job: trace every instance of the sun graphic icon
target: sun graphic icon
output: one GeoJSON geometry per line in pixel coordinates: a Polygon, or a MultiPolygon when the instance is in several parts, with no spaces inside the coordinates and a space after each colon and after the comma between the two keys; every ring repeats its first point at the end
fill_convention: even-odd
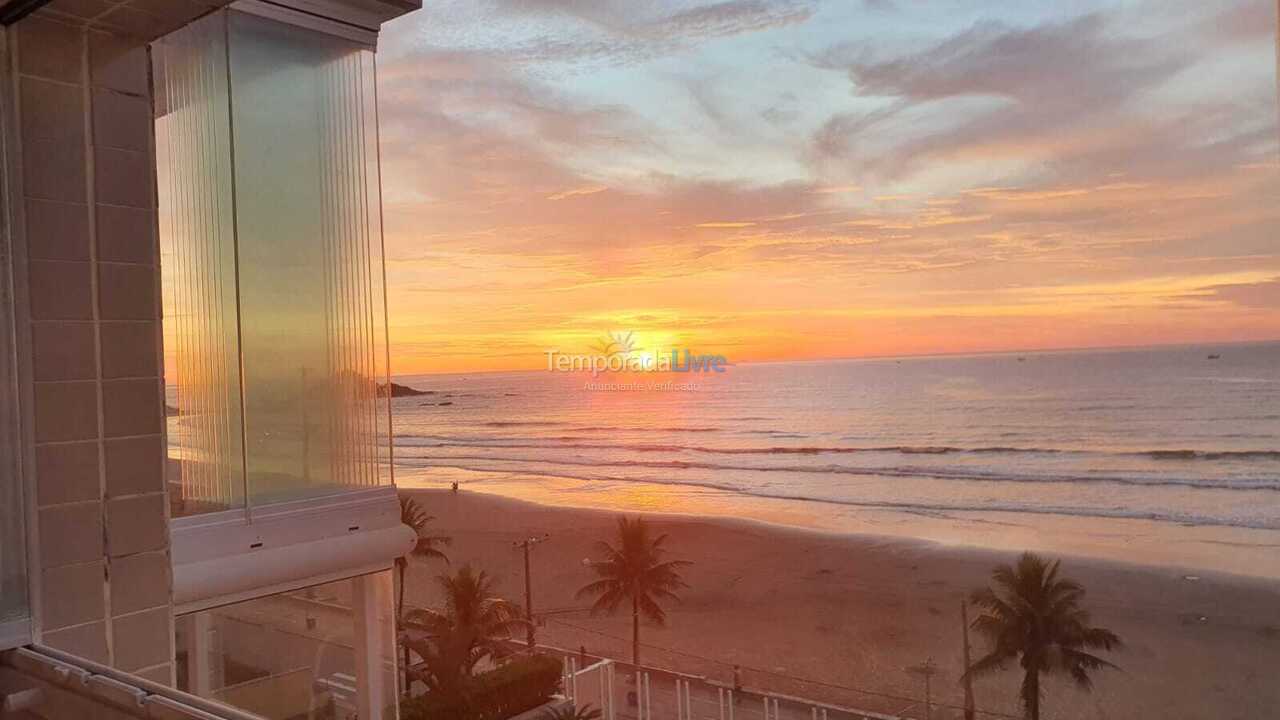
{"type": "Polygon", "coordinates": [[[624,333],[618,332],[609,332],[604,338],[593,345],[592,349],[607,357],[611,357],[615,355],[628,355],[641,349],[637,346],[633,331],[624,333]]]}

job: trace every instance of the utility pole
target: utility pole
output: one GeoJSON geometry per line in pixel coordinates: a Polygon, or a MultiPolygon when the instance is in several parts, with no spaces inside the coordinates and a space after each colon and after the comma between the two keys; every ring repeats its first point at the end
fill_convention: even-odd
{"type": "Polygon", "coordinates": [[[523,550],[525,589],[525,603],[527,626],[527,645],[531,650],[536,646],[535,631],[532,603],[532,586],[530,564],[530,547],[549,539],[549,532],[540,537],[533,536],[513,543],[513,547],[522,548],[523,550]]]}
{"type": "Polygon", "coordinates": [[[931,720],[931,677],[937,673],[937,668],[931,656],[924,663],[906,668],[909,673],[923,677],[925,694],[925,720],[931,720]]]}
{"type": "Polygon", "coordinates": [[[961,599],[960,607],[962,620],[963,642],[963,668],[962,681],[964,693],[964,720],[975,720],[975,705],[972,684],[972,679],[968,672],[971,664],[969,637],[969,624],[967,620],[967,604],[965,600],[961,599]]]}

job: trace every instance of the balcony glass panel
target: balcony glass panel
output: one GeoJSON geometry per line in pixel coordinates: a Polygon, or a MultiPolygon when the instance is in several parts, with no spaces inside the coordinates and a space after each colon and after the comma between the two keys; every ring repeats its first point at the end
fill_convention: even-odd
{"type": "Polygon", "coordinates": [[[154,52],[160,97],[157,130],[161,200],[166,362],[170,413],[170,478],[175,516],[293,500],[390,483],[388,399],[380,396],[387,370],[373,53],[358,43],[242,12],[223,10],[159,41],[154,52]]]}
{"type": "Polygon", "coordinates": [[[179,616],[175,622],[178,689],[272,719],[311,718],[395,717],[396,669],[390,572],[381,572],[179,616]]]}
{"type": "Polygon", "coordinates": [[[156,130],[169,458],[167,466],[174,517],[244,506],[243,443],[236,290],[236,257],[225,15],[217,15],[169,35],[153,48],[159,109],[156,130]]]}
{"type": "Polygon", "coordinates": [[[369,177],[368,139],[375,121],[365,110],[365,88],[372,88],[372,53],[352,42],[249,15],[230,14],[232,116],[235,133],[236,216],[240,254],[241,347],[245,388],[246,465],[251,502],[268,502],[310,496],[325,489],[377,485],[377,335],[383,311],[375,276],[381,277],[381,259],[373,250],[372,217],[380,211],[375,196],[371,202],[366,186],[378,184],[376,175],[369,177]]]}
{"type": "Polygon", "coordinates": [[[10,623],[20,622],[28,617],[25,565],[25,540],[22,514],[23,504],[20,498],[17,476],[9,472],[12,467],[6,466],[0,477],[0,648],[7,646],[5,626],[10,623]]]}
{"type": "MultiPolygon", "coordinates": [[[[0,406],[0,649],[27,642],[25,621],[28,617],[26,565],[25,561],[26,543],[23,494],[18,470],[17,453],[19,434],[16,403],[7,401],[0,406]]],[[[7,273],[0,273],[0,333],[12,338],[13,325],[12,304],[6,299],[12,297],[7,273]]],[[[0,354],[0,381],[8,397],[15,397],[15,357],[11,346],[0,354]]]]}

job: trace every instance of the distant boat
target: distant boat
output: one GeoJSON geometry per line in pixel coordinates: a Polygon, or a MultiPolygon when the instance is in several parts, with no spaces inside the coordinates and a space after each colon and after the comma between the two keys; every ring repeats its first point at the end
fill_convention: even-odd
{"type": "Polygon", "coordinates": [[[1216,360],[1220,359],[1221,355],[1219,354],[1209,354],[1207,357],[1208,360],[1216,360]]]}
{"type": "Polygon", "coordinates": [[[1019,362],[1025,362],[1025,357],[1021,357],[1021,356],[1017,358],[1018,363],[1019,362]]]}

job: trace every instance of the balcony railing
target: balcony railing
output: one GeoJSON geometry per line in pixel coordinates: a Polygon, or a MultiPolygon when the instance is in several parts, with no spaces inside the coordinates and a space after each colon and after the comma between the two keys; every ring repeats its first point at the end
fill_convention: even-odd
{"type": "Polygon", "coordinates": [[[3,713],[27,711],[42,715],[74,717],[97,717],[96,708],[106,707],[129,716],[151,720],[263,720],[259,716],[213,702],[64,652],[41,646],[29,646],[0,653],[0,668],[12,670],[18,676],[19,684],[27,686],[3,696],[3,713]]]}

